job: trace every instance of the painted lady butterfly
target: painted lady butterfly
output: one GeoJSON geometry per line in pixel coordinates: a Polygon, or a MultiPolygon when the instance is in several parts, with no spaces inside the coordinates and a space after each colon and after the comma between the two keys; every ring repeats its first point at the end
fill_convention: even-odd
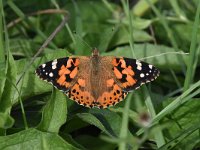
{"type": "Polygon", "coordinates": [[[97,49],[94,49],[92,55],[93,56],[82,56],[78,57],[74,56],[56,59],[47,63],[43,64],[36,69],[36,73],[41,79],[51,83],[58,89],[62,91],[71,99],[75,101],[79,104],[88,107],[92,107],[107,108],[108,106],[112,106],[123,100],[126,97],[127,93],[138,88],[143,84],[152,81],[157,78],[159,74],[159,70],[153,66],[144,62],[139,61],[135,59],[126,58],[122,57],[108,56],[99,56],[99,53],[97,49]]]}

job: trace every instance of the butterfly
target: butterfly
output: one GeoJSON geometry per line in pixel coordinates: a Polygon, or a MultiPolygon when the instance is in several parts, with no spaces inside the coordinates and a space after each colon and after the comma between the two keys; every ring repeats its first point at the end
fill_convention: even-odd
{"type": "Polygon", "coordinates": [[[156,79],[159,75],[159,70],[152,65],[138,60],[123,57],[107,56],[100,56],[98,50],[94,49],[91,56],[73,56],[62,58],[56,59],[43,64],[38,67],[35,72],[41,79],[51,83],[58,89],[65,93],[69,98],[75,101],[79,104],[87,107],[91,107],[106,108],[114,105],[121,101],[126,97],[128,93],[138,88],[143,84],[150,82],[156,79]]]}

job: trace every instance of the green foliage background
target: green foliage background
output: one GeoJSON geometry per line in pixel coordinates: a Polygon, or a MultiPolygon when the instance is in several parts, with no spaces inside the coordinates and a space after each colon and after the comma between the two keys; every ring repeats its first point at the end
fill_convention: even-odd
{"type": "Polygon", "coordinates": [[[200,26],[199,22],[200,6],[200,0],[171,0],[167,1],[159,0],[120,1],[96,0],[30,0],[26,1],[20,0],[0,0],[0,149],[40,149],[44,150],[49,149],[93,149],[97,150],[110,149],[173,149],[200,149],[200,64],[199,60],[200,56],[200,26]],[[113,107],[106,109],[91,109],[80,106],[70,100],[61,92],[55,89],[47,83],[42,81],[35,75],[34,70],[41,64],[56,58],[74,55],[90,55],[92,47],[97,47],[102,55],[113,55],[141,59],[156,66],[161,72],[160,77],[154,82],[142,87],[132,93],[122,102],[113,107]],[[60,23],[65,15],[69,16],[68,21],[62,29],[33,63],[30,63],[39,48],[60,23]]]}

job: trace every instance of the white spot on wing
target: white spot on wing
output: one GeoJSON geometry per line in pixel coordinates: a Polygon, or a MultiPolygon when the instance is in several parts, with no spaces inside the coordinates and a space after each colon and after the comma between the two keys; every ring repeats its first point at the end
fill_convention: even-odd
{"type": "Polygon", "coordinates": [[[48,76],[53,77],[53,73],[52,72],[48,74],[50,75],[48,76]]]}
{"type": "Polygon", "coordinates": [[[137,60],[136,62],[137,66],[142,66],[141,62],[137,60]]]}
{"type": "Polygon", "coordinates": [[[42,68],[45,68],[46,64],[42,64],[42,68]]]}
{"type": "Polygon", "coordinates": [[[56,65],[54,65],[53,64],[52,69],[56,69],[56,65]]]}
{"type": "Polygon", "coordinates": [[[55,59],[52,63],[52,65],[56,65],[57,63],[57,59],[55,59]]]}
{"type": "Polygon", "coordinates": [[[140,75],[141,79],[142,78],[145,76],[142,72],[140,75]]]}
{"type": "Polygon", "coordinates": [[[142,65],[140,61],[136,60],[137,68],[138,70],[142,70],[142,65]]]}
{"type": "Polygon", "coordinates": [[[57,63],[57,59],[55,59],[52,63],[52,69],[56,69],[57,67],[56,68],[57,63]]]}
{"type": "Polygon", "coordinates": [[[151,70],[153,66],[151,65],[149,65],[149,67],[151,70]]]}
{"type": "Polygon", "coordinates": [[[138,65],[137,68],[138,70],[142,70],[142,67],[138,65]]]}

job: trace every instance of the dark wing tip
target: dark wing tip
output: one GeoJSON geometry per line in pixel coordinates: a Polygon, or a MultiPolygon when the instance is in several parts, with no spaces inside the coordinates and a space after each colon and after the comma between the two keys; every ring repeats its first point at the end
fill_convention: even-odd
{"type": "Polygon", "coordinates": [[[57,75],[56,71],[52,69],[52,67],[51,62],[48,62],[48,63],[40,65],[35,71],[36,74],[39,78],[48,82],[50,82],[54,80],[55,80],[56,75],[57,75]]]}
{"type": "Polygon", "coordinates": [[[47,79],[47,76],[45,76],[45,70],[43,69],[42,71],[42,65],[40,65],[35,71],[35,73],[40,79],[45,80],[47,79]]]}
{"type": "Polygon", "coordinates": [[[153,70],[152,68],[153,71],[151,81],[155,80],[160,74],[159,68],[158,70],[157,68],[153,66],[153,70]]]}

